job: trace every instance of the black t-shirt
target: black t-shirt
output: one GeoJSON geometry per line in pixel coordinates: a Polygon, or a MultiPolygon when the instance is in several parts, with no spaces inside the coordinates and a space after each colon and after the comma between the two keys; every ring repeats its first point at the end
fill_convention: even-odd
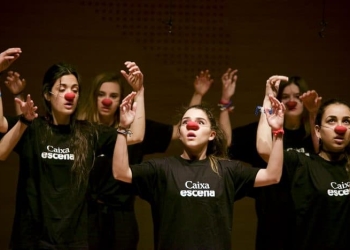
{"type": "MultiPolygon", "coordinates": [[[[110,206],[119,207],[124,210],[134,210],[134,192],[130,184],[115,180],[112,173],[112,158],[107,157],[103,154],[97,156],[90,179],[90,195],[93,200],[98,200],[110,206]]],[[[165,152],[171,140],[173,130],[173,126],[146,119],[146,123],[144,140],[141,143],[128,146],[129,160],[129,164],[136,164],[141,163],[144,155],[148,154],[165,152]]]]}
{"type": "MultiPolygon", "coordinates": [[[[46,249],[87,249],[87,225],[86,196],[87,184],[82,184],[79,188],[76,186],[77,180],[72,172],[74,160],[82,157],[74,151],[74,141],[72,139],[74,131],[69,125],[48,125],[44,118],[40,117],[34,120],[31,126],[27,128],[14,150],[19,154],[20,164],[16,200],[16,209],[13,227],[11,243],[12,248],[36,249],[42,247],[46,249]]],[[[77,121],[75,125],[84,135],[87,140],[86,148],[83,153],[86,157],[85,164],[87,173],[91,170],[95,156],[103,152],[110,157],[112,157],[117,134],[115,129],[104,126],[95,126],[87,122],[77,121]]],[[[18,117],[14,118],[7,117],[10,128],[17,122],[18,117]]],[[[75,144],[82,144],[79,140],[75,144]]]]}
{"type": "Polygon", "coordinates": [[[332,249],[342,250],[349,249],[350,245],[350,232],[349,228],[350,222],[350,185],[349,174],[346,170],[347,158],[337,162],[329,162],[316,155],[307,156],[293,151],[289,151],[284,153],[284,166],[286,170],[283,178],[287,179],[290,185],[296,213],[296,232],[294,242],[295,244],[294,249],[332,249]]]}
{"type": "MultiPolygon", "coordinates": [[[[289,185],[283,177],[279,184],[256,188],[248,195],[255,199],[256,210],[258,221],[256,239],[256,249],[290,249],[294,239],[293,235],[295,222],[295,217],[292,199],[290,192],[289,185]]],[[[258,122],[254,122],[244,126],[236,128],[232,130],[232,144],[228,151],[231,158],[243,161],[252,165],[252,167],[265,168],[267,165],[259,155],[256,148],[256,141],[258,122]]],[[[293,150],[304,153],[313,153],[313,146],[311,136],[307,137],[303,126],[296,130],[289,130],[284,128],[285,132],[283,142],[285,150],[293,150]]]]}
{"type": "Polygon", "coordinates": [[[238,161],[220,160],[218,165],[219,175],[211,169],[209,159],[194,161],[185,160],[180,157],[167,157],[146,161],[139,165],[131,166],[133,178],[132,182],[141,198],[146,200],[151,204],[154,228],[155,249],[224,249],[231,249],[231,238],[234,201],[244,197],[253,186],[258,169],[248,168],[238,161]]]}

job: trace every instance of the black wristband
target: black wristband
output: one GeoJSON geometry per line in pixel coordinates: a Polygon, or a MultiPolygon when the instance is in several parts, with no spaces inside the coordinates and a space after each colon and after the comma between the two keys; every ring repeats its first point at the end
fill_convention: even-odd
{"type": "Polygon", "coordinates": [[[24,117],[23,113],[22,115],[20,115],[19,121],[24,124],[28,126],[30,126],[32,123],[33,122],[28,120],[24,117]]]}

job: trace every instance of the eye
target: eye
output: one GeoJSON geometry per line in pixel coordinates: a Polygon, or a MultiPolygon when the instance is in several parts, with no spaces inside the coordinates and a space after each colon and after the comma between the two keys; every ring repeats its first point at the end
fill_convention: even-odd
{"type": "Polygon", "coordinates": [[[198,124],[203,125],[206,123],[203,121],[199,121],[198,124]]]}
{"type": "Polygon", "coordinates": [[[186,125],[188,121],[189,120],[183,120],[181,124],[184,125],[186,125]]]}
{"type": "Polygon", "coordinates": [[[345,119],[343,122],[344,124],[349,125],[350,123],[350,119],[345,119]]]}
{"type": "Polygon", "coordinates": [[[98,95],[98,97],[102,97],[106,95],[102,92],[99,92],[98,95]]]}
{"type": "Polygon", "coordinates": [[[333,118],[331,118],[326,121],[328,124],[332,124],[335,123],[335,119],[333,118]]]}
{"type": "Polygon", "coordinates": [[[117,94],[113,94],[109,96],[111,97],[109,98],[116,99],[120,96],[117,94]]]}

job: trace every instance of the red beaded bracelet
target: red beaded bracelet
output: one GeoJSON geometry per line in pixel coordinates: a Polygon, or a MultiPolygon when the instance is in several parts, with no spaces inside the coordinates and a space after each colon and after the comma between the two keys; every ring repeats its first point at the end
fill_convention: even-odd
{"type": "Polygon", "coordinates": [[[272,134],[275,136],[279,135],[279,134],[283,135],[284,134],[284,130],[283,129],[280,129],[276,130],[272,130],[272,134]]]}

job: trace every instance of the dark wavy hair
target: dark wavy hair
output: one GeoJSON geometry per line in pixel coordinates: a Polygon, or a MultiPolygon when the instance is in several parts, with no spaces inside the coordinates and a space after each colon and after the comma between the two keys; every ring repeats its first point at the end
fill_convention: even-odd
{"type": "MultiPolygon", "coordinates": [[[[88,139],[88,135],[96,134],[96,130],[92,127],[90,123],[84,122],[79,122],[77,119],[77,110],[79,107],[79,101],[78,99],[77,107],[75,111],[71,114],[69,123],[71,136],[69,143],[75,156],[71,172],[74,178],[72,178],[73,185],[78,188],[82,186],[86,186],[91,166],[87,166],[87,157],[86,152],[88,152],[89,145],[93,142],[88,139]]],[[[43,141],[48,141],[52,133],[52,126],[49,125],[53,123],[53,120],[51,102],[44,97],[51,95],[52,89],[57,80],[66,75],[74,75],[78,81],[79,87],[79,95],[81,91],[80,77],[77,71],[72,65],[65,63],[58,63],[51,66],[46,72],[44,76],[42,88],[42,95],[44,102],[46,124],[41,134],[43,141]]]]}
{"type": "MultiPolygon", "coordinates": [[[[295,84],[299,89],[300,94],[302,94],[308,91],[310,89],[309,88],[306,82],[302,77],[298,76],[292,76],[288,78],[288,82],[286,82],[282,81],[279,86],[278,92],[276,98],[280,101],[282,100],[283,92],[286,87],[292,84],[295,84]]],[[[311,131],[308,115],[308,111],[304,107],[303,111],[301,121],[302,126],[304,126],[305,133],[305,137],[309,136],[310,134],[310,129],[311,131]]]]}

